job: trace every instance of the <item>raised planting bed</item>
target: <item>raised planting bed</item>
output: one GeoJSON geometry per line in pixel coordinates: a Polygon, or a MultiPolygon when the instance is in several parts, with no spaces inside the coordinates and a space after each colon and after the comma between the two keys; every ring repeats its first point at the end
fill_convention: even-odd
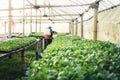
{"type": "Polygon", "coordinates": [[[27,75],[28,76],[20,78],[23,80],[120,80],[120,48],[116,47],[116,45],[109,42],[105,42],[96,40],[97,41],[91,40],[84,40],[77,37],[63,36],[58,36],[60,37],[56,37],[53,41],[46,49],[43,53],[42,56],[43,58],[39,61],[34,61],[28,69],[27,71],[27,75]]]}
{"type": "Polygon", "coordinates": [[[0,53],[5,53],[16,50],[17,49],[24,47],[31,44],[33,42],[37,40],[34,38],[22,38],[20,39],[16,39],[5,41],[1,43],[0,44],[0,53]]]}
{"type": "Polygon", "coordinates": [[[42,32],[38,33],[33,33],[29,35],[31,37],[42,38],[44,37],[44,33],[42,32]]]}

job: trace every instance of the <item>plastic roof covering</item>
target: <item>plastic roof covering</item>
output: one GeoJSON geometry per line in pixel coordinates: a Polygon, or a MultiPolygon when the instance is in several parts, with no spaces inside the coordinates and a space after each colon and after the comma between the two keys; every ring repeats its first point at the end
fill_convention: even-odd
{"type": "MultiPolygon", "coordinates": [[[[75,6],[71,7],[73,6],[69,7],[55,7],[47,8],[49,7],[40,8],[37,10],[37,14],[38,16],[43,16],[44,14],[51,15],[55,15],[57,16],[49,17],[42,17],[42,19],[48,19],[46,20],[51,19],[55,20],[59,19],[70,20],[75,19],[79,17],[79,14],[83,13],[84,11],[85,12],[85,13],[83,19],[84,17],[84,21],[85,20],[91,17],[92,15],[93,17],[93,9],[91,9],[87,12],[86,13],[85,11],[89,8],[89,5],[85,6],[75,6]],[[73,16],[72,15],[72,14],[78,14],[73,16]],[[62,16],[63,15],[65,16],[62,16]]],[[[12,7],[13,9],[16,8],[23,8],[24,4],[23,6],[23,1],[25,1],[25,8],[29,8],[34,5],[39,5],[39,6],[43,5],[41,6],[46,5],[55,5],[53,6],[60,5],[74,5],[87,4],[97,1],[95,0],[16,0],[18,1],[14,0],[11,0],[12,2],[12,7]]],[[[101,0],[99,4],[99,11],[102,11],[103,10],[119,4],[120,4],[120,1],[118,0],[101,0]]],[[[2,10],[4,9],[8,9],[9,1],[9,0],[0,0],[0,19],[6,19],[7,21],[8,17],[8,10],[2,10]]],[[[24,12],[24,15],[27,16],[31,16],[31,9],[25,9],[24,11],[21,9],[19,10],[14,10],[12,12],[12,16],[17,16],[15,17],[11,17],[14,19],[22,19],[23,13],[24,12]],[[20,16],[22,17],[17,17],[20,16]]],[[[36,16],[36,11],[33,7],[32,10],[32,16],[36,16]]],[[[32,19],[35,19],[35,17],[32,17],[32,19]]],[[[37,17],[39,18],[41,17],[37,17]]]]}

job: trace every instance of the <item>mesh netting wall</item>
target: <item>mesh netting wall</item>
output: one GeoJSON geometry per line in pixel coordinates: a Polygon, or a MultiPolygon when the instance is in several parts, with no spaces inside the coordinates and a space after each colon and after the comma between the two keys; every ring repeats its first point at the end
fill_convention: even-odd
{"type": "MultiPolygon", "coordinates": [[[[119,15],[120,11],[120,6],[118,6],[118,7],[104,11],[99,13],[98,18],[98,34],[97,39],[100,40],[109,41],[114,43],[118,43],[116,44],[120,45],[120,13],[119,15]]],[[[93,17],[91,20],[85,21],[84,22],[84,38],[89,39],[93,39],[93,17]]],[[[78,26],[79,24],[78,35],[82,34],[80,33],[81,29],[80,31],[81,27],[79,22],[78,26]]]]}

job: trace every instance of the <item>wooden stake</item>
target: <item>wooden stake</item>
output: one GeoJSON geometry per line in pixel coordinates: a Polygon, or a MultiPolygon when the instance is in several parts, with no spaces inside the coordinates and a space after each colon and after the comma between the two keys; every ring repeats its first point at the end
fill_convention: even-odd
{"type": "Polygon", "coordinates": [[[69,32],[71,35],[71,23],[69,23],[69,32]]]}
{"type": "Polygon", "coordinates": [[[8,23],[9,31],[8,35],[10,38],[11,34],[11,20],[12,22],[11,15],[11,4],[12,4],[11,0],[9,0],[9,8],[8,6],[9,12],[9,19],[8,23]]]}
{"type": "Polygon", "coordinates": [[[7,22],[6,21],[4,22],[5,26],[5,35],[6,33],[7,29],[6,31],[7,27],[6,29],[7,25],[6,26],[7,22]]]}
{"type": "MultiPolygon", "coordinates": [[[[30,16],[30,33],[32,33],[32,16],[30,16]]],[[[31,8],[31,11],[30,11],[31,13],[30,14],[32,15],[32,8],[31,8]]],[[[32,7],[32,6],[31,6],[32,7]]]]}
{"type": "Polygon", "coordinates": [[[93,15],[94,22],[94,24],[93,27],[94,25],[93,30],[93,39],[96,40],[97,40],[97,30],[98,24],[97,26],[98,20],[98,7],[99,3],[94,3],[96,4],[92,6],[94,9],[94,17],[93,15]]]}
{"type": "Polygon", "coordinates": [[[45,47],[45,40],[46,39],[42,38],[42,48],[44,51],[45,47]]]}
{"type": "Polygon", "coordinates": [[[79,15],[81,16],[81,38],[83,38],[83,14],[79,15]]]}
{"type": "Polygon", "coordinates": [[[74,22],[72,22],[72,35],[74,35],[74,22]]]}
{"type": "Polygon", "coordinates": [[[75,34],[77,37],[78,29],[78,21],[76,19],[75,24],[75,34]]]}
{"type": "Polygon", "coordinates": [[[40,21],[39,32],[41,32],[41,19],[42,19],[41,15],[42,15],[40,10],[40,21]]]}
{"type": "Polygon", "coordinates": [[[26,67],[25,54],[25,50],[22,50],[21,54],[22,64],[22,71],[23,75],[26,75],[26,67]]]}
{"type": "Polygon", "coordinates": [[[25,15],[24,17],[25,13],[25,8],[24,10],[25,6],[25,0],[23,0],[23,33],[22,31],[24,37],[25,31],[25,15]]]}
{"type": "Polygon", "coordinates": [[[37,41],[36,48],[36,60],[40,59],[39,58],[39,50],[38,52],[39,43],[37,41]]]}

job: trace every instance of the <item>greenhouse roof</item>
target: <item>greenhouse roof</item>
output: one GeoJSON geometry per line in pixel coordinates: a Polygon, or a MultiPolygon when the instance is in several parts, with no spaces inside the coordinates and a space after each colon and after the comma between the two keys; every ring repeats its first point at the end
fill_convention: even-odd
{"type": "Polygon", "coordinates": [[[94,12],[93,13],[93,8],[91,8],[91,5],[95,5],[93,4],[99,2],[99,11],[102,11],[112,7],[116,6],[120,4],[120,1],[118,0],[16,0],[18,1],[14,0],[0,0],[0,19],[5,20],[7,20],[10,15],[12,16],[12,19],[19,19],[19,20],[24,18],[29,20],[31,15],[32,19],[36,19],[36,15],[38,20],[39,19],[46,21],[62,21],[67,22],[71,21],[75,19],[79,19],[80,15],[83,14],[84,14],[83,18],[85,19],[83,20],[86,20],[92,17],[94,12]],[[10,13],[11,10],[11,15],[10,13]]]}

